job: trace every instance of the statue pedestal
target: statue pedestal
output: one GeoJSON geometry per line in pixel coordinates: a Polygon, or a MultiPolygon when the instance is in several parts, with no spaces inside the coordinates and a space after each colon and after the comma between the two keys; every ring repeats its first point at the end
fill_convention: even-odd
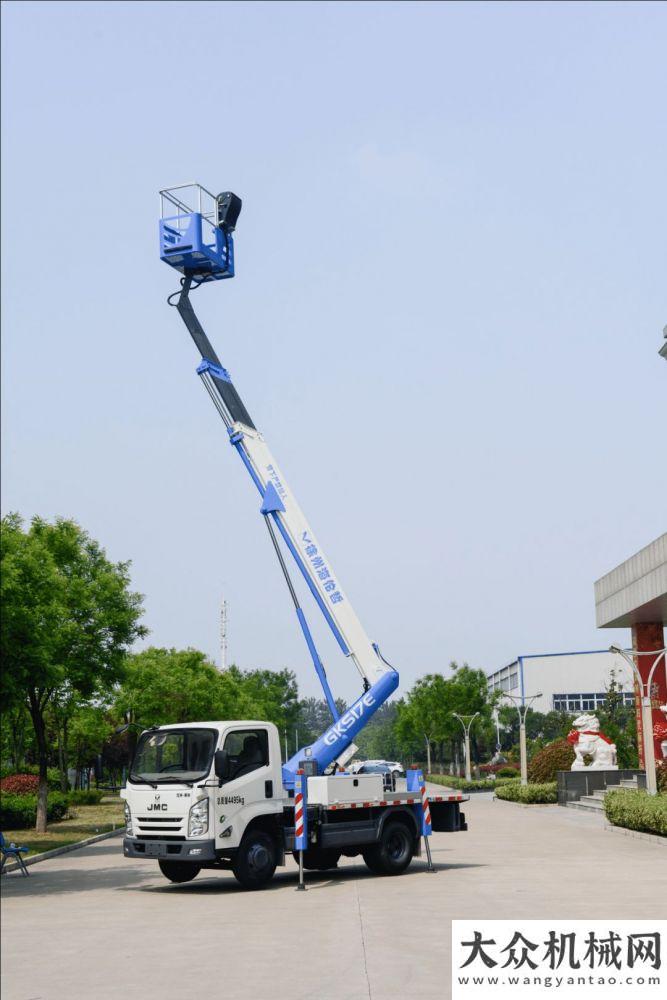
{"type": "Polygon", "coordinates": [[[568,802],[574,802],[579,800],[581,796],[592,795],[594,791],[604,789],[610,785],[617,785],[623,780],[630,780],[636,777],[640,788],[646,788],[645,771],[636,769],[602,768],[586,767],[582,769],[557,772],[558,798],[558,804],[565,807],[568,802]]]}
{"type": "Polygon", "coordinates": [[[617,772],[619,769],[617,765],[599,764],[594,762],[589,765],[575,761],[572,765],[571,771],[577,771],[581,772],[590,771],[604,771],[617,772]]]}

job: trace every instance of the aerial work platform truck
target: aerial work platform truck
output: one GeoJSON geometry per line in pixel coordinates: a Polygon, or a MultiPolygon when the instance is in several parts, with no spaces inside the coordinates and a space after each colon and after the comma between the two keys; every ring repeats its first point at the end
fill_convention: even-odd
{"type": "Polygon", "coordinates": [[[259,720],[211,721],[154,727],[141,733],[124,792],[126,820],[125,857],[156,859],[164,875],[173,882],[188,882],[203,869],[230,869],[244,888],[260,888],[268,882],[289,853],[295,852],[302,870],[335,868],[341,856],[362,856],[370,870],[378,874],[401,874],[426,843],[431,832],[466,830],[461,794],[450,793],[428,798],[422,773],[412,769],[394,790],[386,790],[382,774],[350,774],[343,769],[355,750],[353,739],[398,687],[398,674],[367,636],[331,564],[194,312],[189,293],[202,285],[234,277],[234,233],[242,201],[231,192],[215,196],[196,183],[160,191],[161,214],[159,232],[161,259],[181,273],[181,288],[168,299],[180,315],[202,357],[196,371],[224,423],[229,439],[258,491],[260,511],[291,596],[296,616],[331,714],[331,724],[317,740],[283,763],[278,732],[273,724],[259,720]],[[342,652],[360,674],[360,695],[341,715],[290,574],[288,562],[295,564],[342,652]]]}

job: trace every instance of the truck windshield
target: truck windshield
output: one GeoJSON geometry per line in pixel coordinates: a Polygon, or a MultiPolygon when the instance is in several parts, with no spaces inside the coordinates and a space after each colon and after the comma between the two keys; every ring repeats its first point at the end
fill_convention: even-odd
{"type": "Polygon", "coordinates": [[[217,739],[217,733],[213,730],[188,728],[181,730],[164,730],[143,733],[138,744],[130,772],[130,779],[157,783],[178,781],[191,782],[208,776],[217,739]]]}

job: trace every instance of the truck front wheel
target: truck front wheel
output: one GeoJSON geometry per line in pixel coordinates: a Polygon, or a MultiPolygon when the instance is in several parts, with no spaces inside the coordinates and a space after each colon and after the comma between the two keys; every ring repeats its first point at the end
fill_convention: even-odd
{"type": "Polygon", "coordinates": [[[268,833],[258,830],[247,834],[242,841],[233,864],[233,873],[237,880],[243,888],[252,890],[261,888],[269,882],[274,874],[277,861],[277,852],[274,840],[268,833]]]}
{"type": "Polygon", "coordinates": [[[195,878],[200,871],[200,867],[191,863],[185,862],[159,860],[159,866],[163,875],[173,883],[184,883],[190,881],[195,878]]]}
{"type": "Polygon", "coordinates": [[[398,822],[389,822],[384,826],[378,842],[365,850],[362,855],[367,866],[374,874],[389,875],[398,875],[403,873],[409,865],[412,859],[414,851],[414,838],[405,824],[398,822]]]}

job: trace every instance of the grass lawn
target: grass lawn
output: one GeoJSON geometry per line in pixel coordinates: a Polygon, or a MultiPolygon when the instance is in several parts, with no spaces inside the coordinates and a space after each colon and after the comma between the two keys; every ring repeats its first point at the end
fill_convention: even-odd
{"type": "Polygon", "coordinates": [[[123,803],[119,798],[110,796],[97,805],[74,805],[69,808],[68,818],[50,823],[45,834],[38,834],[32,829],[3,830],[6,841],[30,847],[30,853],[27,857],[77,842],[124,825],[123,803]]]}

